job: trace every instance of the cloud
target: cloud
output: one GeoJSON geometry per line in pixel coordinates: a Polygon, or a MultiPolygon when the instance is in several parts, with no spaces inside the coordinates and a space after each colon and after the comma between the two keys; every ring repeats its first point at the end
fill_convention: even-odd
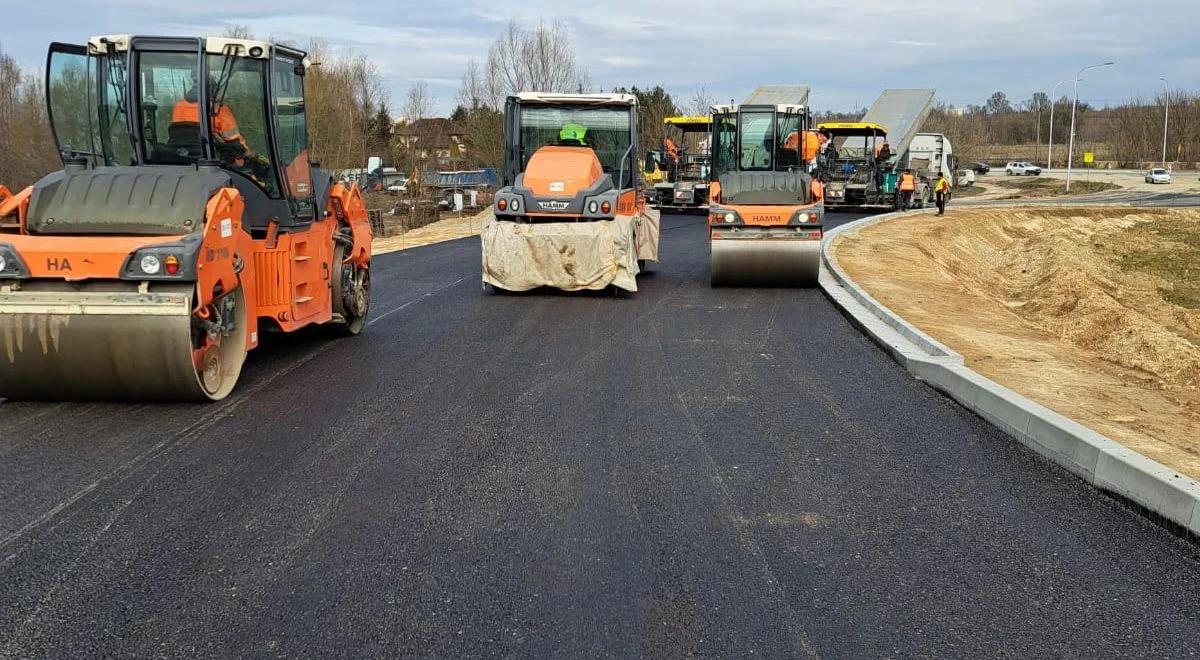
{"type": "Polygon", "coordinates": [[[1200,23],[1200,3],[1171,0],[1054,0],[1007,0],[1003,2],[947,4],[944,0],[858,0],[850,12],[843,0],[815,0],[799,5],[792,0],[742,0],[736,3],[695,0],[609,0],[601,4],[569,4],[556,0],[459,0],[454,3],[395,3],[384,10],[377,2],[329,3],[325,0],[294,0],[285,6],[263,0],[210,0],[201,4],[157,0],[107,0],[101,13],[94,3],[77,0],[17,4],[17,0],[0,0],[0,13],[16,20],[23,29],[3,33],[3,47],[28,67],[41,67],[49,41],[81,41],[97,33],[212,34],[231,24],[248,24],[255,33],[306,43],[313,37],[371,56],[387,78],[394,105],[414,80],[429,80],[442,112],[452,109],[458,80],[469,60],[486,58],[488,46],[508,21],[560,21],[573,33],[581,59],[600,88],[661,85],[683,99],[702,86],[719,98],[741,99],[759,83],[811,84],[817,109],[843,109],[869,103],[884,87],[934,87],[941,100],[955,104],[980,103],[998,89],[1017,101],[1072,75],[1081,65],[1115,59],[1119,66],[1090,74],[1080,93],[1085,99],[1114,100],[1154,93],[1163,74],[1178,88],[1200,88],[1200,71],[1193,64],[1194,27],[1200,23]]]}

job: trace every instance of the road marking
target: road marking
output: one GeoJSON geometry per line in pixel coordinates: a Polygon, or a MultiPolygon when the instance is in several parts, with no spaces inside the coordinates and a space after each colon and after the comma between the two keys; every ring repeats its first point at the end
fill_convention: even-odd
{"type": "Polygon", "coordinates": [[[418,298],[411,300],[372,319],[367,322],[367,326],[371,326],[389,316],[437,294],[445,290],[457,285],[465,280],[467,275],[449,284],[428,292],[418,298]]]}

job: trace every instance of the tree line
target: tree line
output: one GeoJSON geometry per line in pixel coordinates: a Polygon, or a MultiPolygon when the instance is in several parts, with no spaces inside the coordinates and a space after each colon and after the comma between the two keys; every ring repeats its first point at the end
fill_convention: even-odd
{"type": "MultiPolygon", "coordinates": [[[[1170,119],[1167,126],[1167,163],[1196,163],[1200,157],[1200,94],[1176,90],[1149,98],[1132,98],[1111,107],[1096,108],[1081,100],[1076,107],[1076,164],[1083,149],[1095,152],[1097,160],[1118,166],[1140,168],[1161,160],[1163,153],[1164,101],[1170,101],[1170,119]]],[[[1013,104],[1004,92],[998,90],[982,104],[958,108],[942,105],[936,108],[926,123],[925,130],[948,134],[963,160],[990,160],[1023,159],[1046,162],[1051,137],[1054,143],[1053,166],[1065,166],[1071,119],[1071,98],[1065,95],[1052,103],[1044,92],[1035,93],[1029,100],[1013,104]]]]}

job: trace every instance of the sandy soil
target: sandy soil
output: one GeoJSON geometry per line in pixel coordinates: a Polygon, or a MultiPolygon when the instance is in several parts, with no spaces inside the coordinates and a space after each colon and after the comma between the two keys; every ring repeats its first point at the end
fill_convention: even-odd
{"type": "Polygon", "coordinates": [[[478,215],[441,220],[396,236],[376,239],[373,243],[372,253],[376,255],[472,236],[480,235],[484,218],[491,213],[490,208],[478,215]]]}
{"type": "Polygon", "coordinates": [[[962,355],[970,368],[1195,479],[1200,473],[1200,210],[1062,209],[1017,209],[993,210],[951,209],[943,219],[924,214],[888,220],[839,239],[833,250],[847,273],[881,302],[962,355]]]}
{"type": "MultiPolygon", "coordinates": [[[[977,177],[974,185],[957,191],[957,197],[975,200],[997,200],[1036,199],[1066,196],[1064,181],[1048,177],[1009,177],[1002,174],[998,176],[990,175],[977,177]]],[[[1108,181],[1074,181],[1069,196],[1076,196],[1121,189],[1121,185],[1108,181]]]]}

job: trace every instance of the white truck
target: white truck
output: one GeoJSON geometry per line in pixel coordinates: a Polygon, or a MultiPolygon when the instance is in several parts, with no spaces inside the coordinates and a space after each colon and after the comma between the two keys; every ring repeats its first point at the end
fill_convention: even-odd
{"type": "Polygon", "coordinates": [[[951,196],[956,185],[957,158],[953,153],[952,144],[947,136],[937,133],[919,133],[914,136],[909,144],[907,152],[901,155],[897,165],[897,171],[912,169],[917,179],[917,188],[913,196],[913,207],[922,208],[934,201],[934,187],[940,175],[945,174],[951,186],[951,196]]]}

